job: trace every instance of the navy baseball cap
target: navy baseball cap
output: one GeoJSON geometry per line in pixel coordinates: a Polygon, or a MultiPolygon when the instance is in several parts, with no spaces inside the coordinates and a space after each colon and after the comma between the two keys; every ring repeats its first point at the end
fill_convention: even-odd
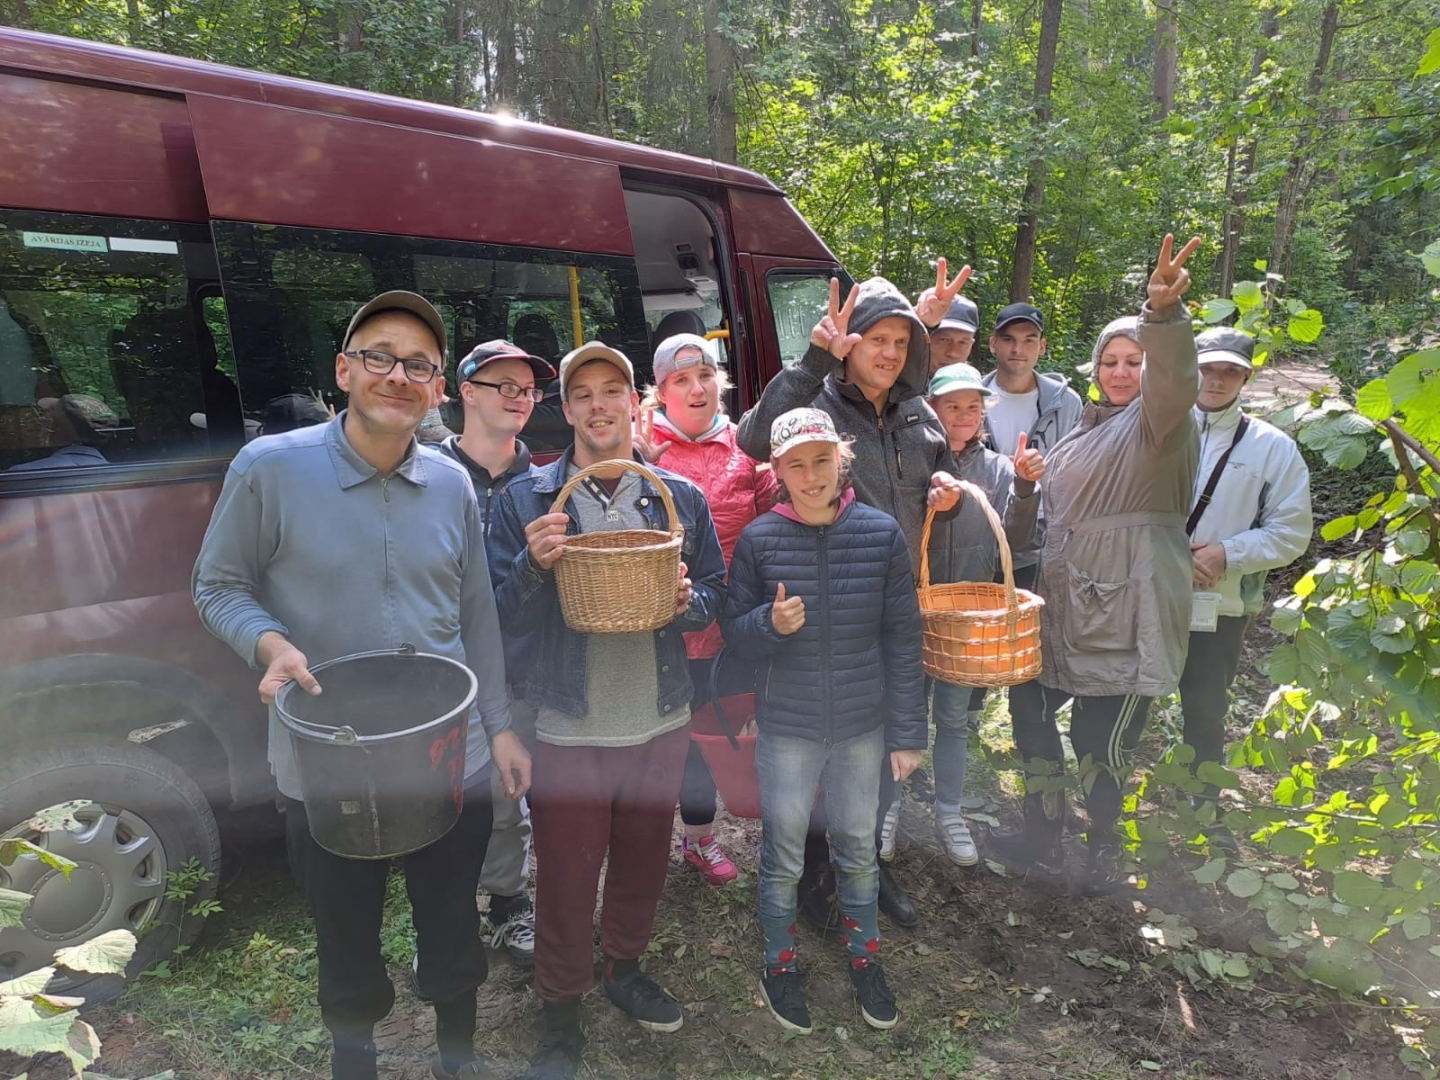
{"type": "Polygon", "coordinates": [[[1028,303],[1021,302],[1008,305],[1000,310],[997,314],[993,333],[997,333],[1010,324],[1019,321],[1028,321],[1034,323],[1043,335],[1044,329],[1044,318],[1039,309],[1028,303]]]}
{"type": "Polygon", "coordinates": [[[457,365],[457,376],[460,381],[468,381],[485,366],[496,361],[509,359],[522,360],[528,363],[538,381],[554,380],[556,373],[554,367],[545,360],[527,353],[516,345],[505,340],[497,339],[476,345],[457,365]]]}
{"type": "Polygon", "coordinates": [[[974,332],[978,330],[980,321],[978,307],[972,300],[963,296],[956,296],[952,301],[945,316],[935,329],[940,330],[945,329],[974,332]]]}

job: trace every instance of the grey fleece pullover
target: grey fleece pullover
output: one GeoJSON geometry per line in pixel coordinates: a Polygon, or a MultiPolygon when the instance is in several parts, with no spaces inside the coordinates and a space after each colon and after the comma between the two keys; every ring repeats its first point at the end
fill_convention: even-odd
{"type": "Polygon", "coordinates": [[[914,565],[919,566],[920,544],[931,478],[937,471],[954,472],[955,465],[942,424],[923,397],[928,375],[928,336],[910,303],[900,291],[882,277],[863,281],[848,331],[862,335],[883,318],[901,317],[913,325],[904,367],[879,413],[858,387],[844,379],[844,364],[827,351],[812,345],[797,363],[778,374],[766,387],[758,403],[743,416],[738,425],[738,445],[755,460],[769,461],[772,421],[791,409],[812,406],[830,415],[840,433],[854,439],[855,459],[851,473],[857,499],[889,514],[898,521],[908,543],[914,565]]]}

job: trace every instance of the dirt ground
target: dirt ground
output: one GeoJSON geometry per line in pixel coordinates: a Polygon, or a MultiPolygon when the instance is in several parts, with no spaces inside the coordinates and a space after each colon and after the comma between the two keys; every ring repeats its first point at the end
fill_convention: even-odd
{"type": "MultiPolygon", "coordinates": [[[[1139,931],[1156,909],[1184,915],[1206,947],[1244,949],[1250,917],[1225,893],[1193,883],[1180,866],[1149,881],[1146,890],[1099,901],[978,867],[959,869],[942,857],[931,831],[928,805],[912,797],[906,804],[896,871],[921,906],[922,923],[912,931],[885,925],[881,958],[901,1006],[901,1024],[890,1033],[874,1033],[863,1024],[844,973],[843,943],[800,924],[799,948],[816,1029],[807,1039],[781,1033],[756,994],[761,941],[754,911],[758,823],[721,817],[717,834],[742,870],[740,881],[722,889],[710,888],[681,861],[677,842],[646,968],[685,1004],[685,1028],[670,1037],[642,1033],[595,992],[585,999],[583,1015],[589,1039],[581,1076],[617,1080],[689,1078],[972,1078],[976,1080],[1096,1080],[1159,1076],[1203,1080],[1394,1080],[1413,1075],[1397,1060],[1402,1043],[1385,1022],[1267,975],[1247,987],[1192,984],[1156,958],[1139,931]]],[[[192,1080],[328,1077],[312,1047],[307,1065],[250,1072],[244,1058],[197,1038],[173,1009],[161,1016],[154,990],[142,988],[90,1014],[106,1050],[96,1069],[107,1076],[139,1077],[169,1068],[192,1080]]],[[[291,934],[299,951],[306,949],[304,908],[284,867],[282,845],[271,835],[227,849],[241,867],[224,885],[225,909],[201,939],[212,949],[259,934],[291,934]]],[[[491,978],[481,990],[479,1047],[504,1077],[518,1075],[539,1037],[540,1012],[524,974],[493,952],[491,978]]],[[[397,1008],[378,1031],[386,1080],[425,1080],[433,1041],[430,1011],[406,989],[405,968],[396,962],[397,1008]]],[[[1247,398],[1268,413],[1326,384],[1323,368],[1278,363],[1262,370],[1247,398]]],[[[1232,719],[1253,714],[1271,690],[1262,665],[1276,638],[1263,618],[1251,630],[1232,719]]],[[[237,1043],[252,1022],[283,1034],[314,1009],[295,983],[235,1030],[237,1043]]],[[[999,820],[1015,820],[1014,780],[977,765],[975,785],[999,820]]],[[[53,1059],[31,1069],[30,1080],[58,1080],[70,1073],[53,1059]]],[[[207,1008],[203,989],[190,1006],[196,1023],[207,1008]]],[[[986,827],[976,822],[983,853],[986,827]]]]}

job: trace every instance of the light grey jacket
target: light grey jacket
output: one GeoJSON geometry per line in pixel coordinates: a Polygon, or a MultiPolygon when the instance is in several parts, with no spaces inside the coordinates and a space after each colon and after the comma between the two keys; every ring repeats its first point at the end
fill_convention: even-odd
{"type": "MultiPolygon", "coordinates": [[[[955,509],[935,515],[928,552],[931,584],[962,582],[992,582],[1001,566],[999,544],[981,508],[968,496],[964,496],[955,509]]],[[[1033,549],[1040,498],[1036,483],[1016,479],[1011,459],[988,448],[979,437],[955,454],[957,478],[970,481],[986,492],[1004,527],[1005,539],[1014,554],[1033,549]]]]}
{"type": "Polygon", "coordinates": [[[1040,566],[1039,589],[1046,602],[1042,612],[1043,684],[1072,694],[1161,696],[1175,691],[1188,653],[1193,567],[1185,530],[1199,454],[1199,442],[1191,411],[1199,393],[1194,335],[1186,307],[1177,302],[1156,322],[1147,304],[1142,312],[1138,338],[1146,356],[1140,395],[1125,407],[1088,403],[1078,426],[1048,453],[1042,491],[1046,534],[1040,566]]]}
{"type": "MultiPolygon", "coordinates": [[[[1215,590],[1221,594],[1219,614],[1234,617],[1256,613],[1262,609],[1265,572],[1290,564],[1307,550],[1313,530],[1309,471],[1297,445],[1287,434],[1262,419],[1251,416],[1245,435],[1235,448],[1192,537],[1193,543],[1222,543],[1226,557],[1226,570],[1215,590]]],[[[1202,443],[1193,499],[1197,501],[1220,458],[1231,445],[1242,413],[1238,397],[1230,407],[1215,413],[1194,412],[1202,443]]]]}

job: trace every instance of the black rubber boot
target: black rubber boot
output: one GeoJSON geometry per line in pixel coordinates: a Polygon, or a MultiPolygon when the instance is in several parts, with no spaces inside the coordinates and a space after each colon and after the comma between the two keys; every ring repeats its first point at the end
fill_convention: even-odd
{"type": "Polygon", "coordinates": [[[373,1027],[332,1030],[333,1047],[332,1060],[332,1080],[378,1080],[378,1061],[376,1048],[373,1039],[373,1027]]]}
{"type": "Polygon", "coordinates": [[[1063,790],[1043,793],[1027,793],[1024,798],[1024,824],[1022,828],[997,831],[991,835],[990,842],[999,858],[1013,868],[1026,872],[1033,870],[1044,875],[1058,877],[1064,873],[1065,859],[1062,838],[1066,817],[1063,790]]]}
{"type": "Polygon", "coordinates": [[[835,882],[832,868],[827,863],[819,866],[807,867],[802,871],[797,898],[800,912],[806,921],[818,930],[825,931],[839,926],[839,915],[835,900],[835,882]]]}
{"type": "Polygon", "coordinates": [[[446,1073],[455,1074],[464,1066],[475,1060],[473,1041],[476,1030],[476,1010],[477,992],[473,989],[447,1001],[435,1003],[436,1029],[436,1042],[442,1068],[446,1073]]]}
{"type": "Polygon", "coordinates": [[[905,927],[914,927],[919,921],[919,914],[909,895],[895,882],[890,865],[878,862],[879,874],[879,910],[898,926],[905,927]]]}

